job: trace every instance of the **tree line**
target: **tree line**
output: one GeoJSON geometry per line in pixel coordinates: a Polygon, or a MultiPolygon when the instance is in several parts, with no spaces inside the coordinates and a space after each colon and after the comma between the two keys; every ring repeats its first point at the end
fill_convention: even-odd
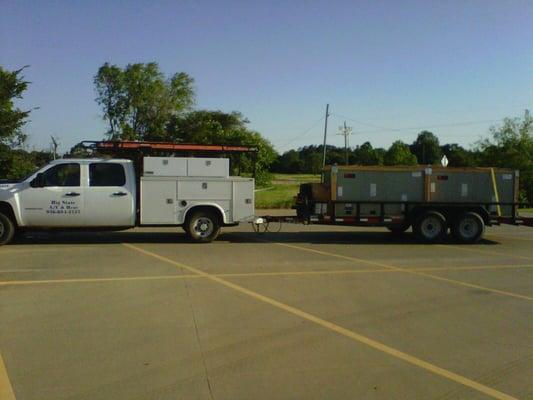
{"type": "MultiPolygon", "coordinates": [[[[467,149],[456,143],[441,145],[439,139],[434,133],[427,131],[420,132],[413,143],[407,144],[399,140],[395,141],[388,149],[378,147],[374,148],[369,141],[348,149],[348,164],[353,165],[440,165],[442,157],[446,156],[449,167],[496,167],[520,170],[520,178],[521,188],[520,193],[521,201],[533,201],[533,118],[527,109],[522,118],[505,118],[500,125],[491,127],[487,138],[478,141],[471,149],[467,149]]],[[[297,174],[304,173],[319,174],[322,167],[323,145],[309,145],[300,148],[287,151],[277,157],[270,168],[272,172],[297,174]]],[[[341,165],[346,163],[346,152],[344,148],[327,145],[326,150],[326,164],[330,165],[335,164],[341,165]]]]}
{"type": "MultiPolygon", "coordinates": [[[[322,166],[322,146],[311,145],[278,154],[271,143],[258,132],[248,128],[249,121],[239,112],[226,113],[218,110],[194,109],[195,99],[194,79],[182,71],[167,77],[161,72],[156,62],[129,64],[123,67],[106,63],[99,68],[93,79],[97,102],[100,106],[107,128],[103,138],[111,140],[143,140],[191,143],[253,146],[259,149],[257,160],[257,181],[260,186],[268,183],[271,172],[294,173],[319,173],[322,166]]],[[[369,141],[348,149],[348,163],[362,165],[438,165],[443,155],[447,157],[450,167],[494,166],[521,170],[521,199],[533,201],[533,119],[527,109],[522,118],[505,118],[500,125],[490,128],[486,139],[478,141],[471,150],[454,143],[441,145],[436,134],[428,131],[420,132],[416,140],[410,144],[397,140],[388,148],[374,148],[369,141]]],[[[23,77],[24,68],[12,71],[0,67],[0,178],[16,179],[26,175],[50,161],[52,155],[46,151],[25,151],[27,138],[22,130],[27,121],[32,110],[22,110],[15,106],[15,100],[21,99],[29,84],[23,77]]],[[[346,155],[344,148],[327,145],[326,164],[344,164],[346,155]]],[[[252,160],[246,155],[241,155],[244,172],[251,172],[252,160]]],[[[83,155],[79,148],[75,147],[68,152],[68,156],[83,155]]]]}

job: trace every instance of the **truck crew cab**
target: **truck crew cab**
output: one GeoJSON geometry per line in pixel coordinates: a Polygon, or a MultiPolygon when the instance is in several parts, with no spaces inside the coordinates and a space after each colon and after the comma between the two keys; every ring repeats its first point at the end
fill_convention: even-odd
{"type": "Polygon", "coordinates": [[[54,161],[21,182],[0,184],[0,245],[9,243],[17,232],[38,229],[50,229],[67,230],[71,229],[122,230],[137,226],[181,226],[194,242],[210,242],[218,236],[221,226],[233,225],[254,219],[254,179],[229,176],[229,160],[220,158],[144,157],[144,173],[138,177],[132,160],[95,158],[87,159],[62,159],[54,161]]]}

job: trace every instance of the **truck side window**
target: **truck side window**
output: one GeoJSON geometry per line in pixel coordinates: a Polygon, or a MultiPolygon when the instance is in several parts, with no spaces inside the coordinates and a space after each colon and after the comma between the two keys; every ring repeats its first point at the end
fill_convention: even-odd
{"type": "Polygon", "coordinates": [[[114,163],[92,163],[89,167],[90,186],[122,186],[126,183],[126,179],[124,169],[122,165],[114,163]]]}
{"type": "Polygon", "coordinates": [[[44,186],[49,187],[80,187],[80,165],[76,163],[66,163],[64,164],[60,164],[53,167],[44,172],[44,186]]]}

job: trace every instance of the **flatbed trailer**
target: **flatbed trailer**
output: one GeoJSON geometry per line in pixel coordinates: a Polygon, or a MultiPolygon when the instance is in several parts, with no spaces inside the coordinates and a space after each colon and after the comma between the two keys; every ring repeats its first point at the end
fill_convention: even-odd
{"type": "Polygon", "coordinates": [[[296,216],[282,216],[264,215],[255,220],[255,231],[266,231],[272,222],[371,227],[385,227],[395,234],[401,233],[412,227],[415,234],[424,242],[439,242],[450,232],[459,242],[472,243],[481,239],[486,226],[503,224],[533,226],[533,218],[519,215],[518,208],[528,204],[518,203],[518,171],[492,168],[450,168],[421,166],[405,167],[388,167],[332,166],[325,169],[320,183],[302,184],[295,201],[296,216]]]}
{"type": "MultiPolygon", "coordinates": [[[[471,203],[465,203],[461,204],[453,203],[437,203],[429,205],[422,203],[400,202],[355,202],[356,209],[360,209],[361,206],[370,204],[377,205],[382,209],[387,205],[395,204],[405,207],[406,211],[405,215],[399,216],[389,217],[383,214],[375,216],[357,217],[337,217],[330,215],[260,215],[253,222],[253,228],[256,232],[261,233],[269,231],[279,232],[281,229],[281,224],[292,224],[338,226],[369,227],[384,227],[390,230],[394,234],[399,234],[404,232],[410,228],[413,224],[408,209],[416,207],[425,207],[430,211],[437,207],[455,208],[459,210],[464,210],[494,207],[495,206],[510,206],[518,210],[519,207],[532,207],[527,203],[489,203],[485,204],[471,203]],[[270,224],[278,224],[275,229],[270,228],[270,224]]],[[[483,223],[483,230],[485,226],[504,225],[524,226],[533,227],[533,217],[519,215],[517,211],[513,216],[501,216],[491,215],[487,223],[483,223]]],[[[457,238],[460,242],[470,243],[478,241],[482,237],[482,233],[478,237],[472,240],[467,239],[457,238]]],[[[435,240],[428,239],[418,235],[421,240],[425,242],[436,242],[442,239],[444,235],[435,240]]],[[[334,202],[339,204],[344,202],[334,202]]]]}

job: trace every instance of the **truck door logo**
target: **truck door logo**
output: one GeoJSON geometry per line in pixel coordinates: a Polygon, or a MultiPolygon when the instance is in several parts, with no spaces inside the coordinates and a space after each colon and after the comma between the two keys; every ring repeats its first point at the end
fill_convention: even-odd
{"type": "Polygon", "coordinates": [[[78,205],[77,201],[71,200],[51,200],[48,208],[46,211],[47,214],[73,215],[80,214],[81,212],[78,205]]]}

